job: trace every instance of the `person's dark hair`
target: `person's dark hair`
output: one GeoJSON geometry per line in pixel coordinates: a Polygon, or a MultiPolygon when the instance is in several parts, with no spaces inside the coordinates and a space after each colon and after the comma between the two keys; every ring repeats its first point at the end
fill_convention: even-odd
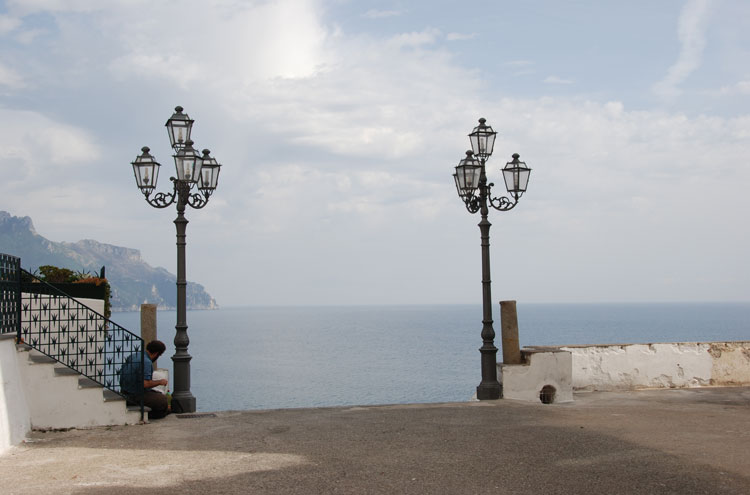
{"type": "Polygon", "coordinates": [[[146,349],[149,353],[154,353],[160,355],[164,353],[166,349],[166,347],[164,343],[158,340],[153,340],[147,344],[146,349]]]}

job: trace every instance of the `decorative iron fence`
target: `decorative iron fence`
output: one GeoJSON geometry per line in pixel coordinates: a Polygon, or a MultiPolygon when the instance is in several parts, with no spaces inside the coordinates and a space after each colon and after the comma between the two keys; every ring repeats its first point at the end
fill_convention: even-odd
{"type": "Polygon", "coordinates": [[[20,295],[21,299],[19,340],[121,396],[125,396],[120,387],[120,370],[129,356],[134,355],[136,362],[144,363],[144,340],[51,285],[40,280],[32,274],[21,269],[20,295]]]}
{"type": "Polygon", "coordinates": [[[20,301],[21,297],[20,288],[20,258],[0,253],[0,334],[18,333],[20,328],[20,311],[21,305],[20,301]]]}

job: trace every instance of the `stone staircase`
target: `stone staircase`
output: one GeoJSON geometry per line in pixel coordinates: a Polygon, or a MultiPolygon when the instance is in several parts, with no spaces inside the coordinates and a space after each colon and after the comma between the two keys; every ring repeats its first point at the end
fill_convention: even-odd
{"type": "Polygon", "coordinates": [[[38,430],[80,428],[99,426],[134,424],[141,423],[140,407],[134,406],[127,406],[124,398],[88,378],[24,344],[19,344],[15,346],[18,353],[18,366],[31,418],[31,427],[38,430]]]}

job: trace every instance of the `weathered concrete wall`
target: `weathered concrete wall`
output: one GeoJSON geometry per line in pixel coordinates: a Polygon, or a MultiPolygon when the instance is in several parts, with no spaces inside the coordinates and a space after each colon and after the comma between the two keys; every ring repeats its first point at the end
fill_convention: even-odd
{"type": "Polygon", "coordinates": [[[564,346],[559,348],[572,352],[572,382],[574,390],[624,390],[646,388],[680,388],[710,386],[750,386],[750,341],[734,342],[629,344],[578,346],[564,346]]]}
{"type": "Polygon", "coordinates": [[[17,353],[15,345],[16,334],[0,336],[0,454],[13,445],[20,443],[31,428],[30,415],[17,362],[17,353]]]}
{"type": "Polygon", "coordinates": [[[525,348],[520,351],[522,364],[512,364],[498,363],[498,376],[503,388],[503,398],[535,402],[541,402],[540,394],[545,387],[554,389],[554,396],[551,402],[568,402],[573,400],[572,379],[572,356],[570,352],[556,348],[525,348]]]}

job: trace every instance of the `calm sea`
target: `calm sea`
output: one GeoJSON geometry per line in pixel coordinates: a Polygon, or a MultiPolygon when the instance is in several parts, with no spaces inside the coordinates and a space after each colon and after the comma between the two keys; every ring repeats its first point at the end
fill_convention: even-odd
{"type": "MultiPolygon", "coordinates": [[[[459,401],[470,399],[480,381],[481,307],[470,305],[437,306],[273,307],[250,307],[188,312],[191,364],[191,391],[196,398],[198,411],[204,411],[459,401]]],[[[522,304],[518,303],[520,345],[541,345],[750,340],[750,303],[658,304],[522,304]]],[[[174,311],[158,311],[158,336],[169,346],[165,356],[173,355],[175,315],[174,311]]],[[[112,320],[136,333],[140,331],[140,313],[113,313],[112,320]]],[[[493,310],[498,347],[500,339],[499,304],[493,310]]],[[[172,370],[171,358],[163,356],[157,364],[172,370]]]]}

